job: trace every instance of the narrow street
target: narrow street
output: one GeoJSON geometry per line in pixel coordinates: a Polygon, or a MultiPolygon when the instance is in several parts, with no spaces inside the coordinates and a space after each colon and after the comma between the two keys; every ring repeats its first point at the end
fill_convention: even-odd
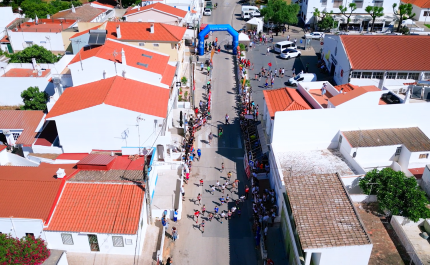
{"type": "MultiPolygon", "coordinates": [[[[197,225],[193,217],[194,210],[202,210],[197,201],[198,193],[202,194],[202,204],[206,205],[206,212],[213,212],[216,205],[220,207],[220,212],[229,210],[234,204],[233,200],[238,199],[238,194],[226,189],[224,194],[218,190],[211,196],[210,188],[217,180],[223,183],[227,177],[227,172],[232,171],[231,181],[239,180],[239,194],[243,195],[245,185],[250,185],[245,174],[243,164],[243,146],[237,112],[237,86],[234,73],[233,55],[228,51],[221,51],[221,54],[215,54],[213,60],[214,67],[212,74],[212,105],[211,110],[212,120],[201,130],[195,134],[195,149],[200,148],[202,152],[201,161],[194,161],[189,182],[185,187],[185,200],[183,208],[182,219],[176,224],[172,222],[169,227],[176,226],[178,230],[179,238],[175,243],[166,237],[164,260],[169,256],[173,258],[175,264],[257,264],[258,256],[253,237],[251,218],[251,204],[249,200],[239,206],[242,212],[241,217],[236,216],[230,220],[219,220],[214,218],[212,222],[206,221],[205,232],[201,232],[198,225],[201,224],[202,215],[197,225]],[[220,200],[221,196],[229,194],[231,202],[221,205],[220,200]],[[207,142],[209,133],[214,133],[214,138],[210,146],[207,142]],[[226,113],[230,116],[230,125],[224,125],[226,113]],[[223,127],[224,133],[219,139],[217,133],[219,127],[223,127]],[[199,186],[200,179],[204,179],[204,187],[199,186]],[[220,171],[222,162],[225,166],[224,172],[220,171]]],[[[234,13],[240,12],[240,6],[231,0],[219,4],[217,9],[212,12],[212,16],[203,18],[203,23],[220,24],[229,24],[236,20],[234,13]]],[[[197,65],[196,78],[195,103],[197,107],[200,100],[207,101],[206,91],[202,87],[206,82],[206,71],[200,72],[200,63],[197,65]]],[[[210,42],[217,37],[222,46],[232,39],[228,32],[215,32],[209,38],[210,42]]],[[[210,55],[200,57],[200,62],[206,60],[210,55]]],[[[207,219],[208,213],[202,218],[207,219]]]]}

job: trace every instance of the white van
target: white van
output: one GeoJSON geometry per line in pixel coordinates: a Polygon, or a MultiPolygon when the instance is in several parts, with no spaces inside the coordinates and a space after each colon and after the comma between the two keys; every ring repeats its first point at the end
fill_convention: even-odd
{"type": "Polygon", "coordinates": [[[317,81],[317,79],[316,74],[312,73],[302,73],[293,78],[290,78],[287,83],[287,85],[297,87],[299,81],[300,82],[312,82],[317,81]]]}
{"type": "Polygon", "coordinates": [[[247,12],[249,12],[250,16],[253,17],[260,17],[261,15],[259,9],[255,6],[242,6],[242,13],[246,11],[247,12]]]}
{"type": "Polygon", "coordinates": [[[251,15],[250,11],[242,11],[241,16],[243,20],[247,20],[251,19],[251,15]]]}
{"type": "Polygon", "coordinates": [[[291,49],[297,49],[297,46],[293,43],[295,42],[287,41],[283,41],[281,42],[275,43],[274,48],[273,50],[277,53],[281,53],[283,51],[288,48],[291,49]]]}

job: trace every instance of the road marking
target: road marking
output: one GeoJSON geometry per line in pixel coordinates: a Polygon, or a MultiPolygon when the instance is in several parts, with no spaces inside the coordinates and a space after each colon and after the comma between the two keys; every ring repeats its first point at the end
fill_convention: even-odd
{"type": "Polygon", "coordinates": [[[242,138],[238,137],[238,148],[241,149],[242,149],[241,139],[242,138]]]}

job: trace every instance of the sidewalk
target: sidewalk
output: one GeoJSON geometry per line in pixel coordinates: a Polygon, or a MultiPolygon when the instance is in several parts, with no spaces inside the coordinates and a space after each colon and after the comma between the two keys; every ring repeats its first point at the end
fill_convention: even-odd
{"type": "Polygon", "coordinates": [[[283,240],[282,231],[281,226],[280,228],[280,223],[275,223],[273,227],[269,227],[266,241],[267,253],[267,257],[273,260],[275,264],[279,264],[288,265],[289,263],[284,242],[283,240]]]}

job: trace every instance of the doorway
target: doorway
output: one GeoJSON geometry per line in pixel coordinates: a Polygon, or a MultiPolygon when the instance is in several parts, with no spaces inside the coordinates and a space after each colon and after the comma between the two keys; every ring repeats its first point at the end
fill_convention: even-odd
{"type": "Polygon", "coordinates": [[[98,238],[97,240],[97,235],[93,235],[91,234],[87,236],[89,237],[88,238],[90,246],[91,251],[95,251],[96,252],[100,251],[99,249],[98,238]]]}
{"type": "Polygon", "coordinates": [[[331,66],[330,72],[330,76],[334,76],[335,71],[335,67],[336,67],[334,63],[332,63],[331,66]]]}

